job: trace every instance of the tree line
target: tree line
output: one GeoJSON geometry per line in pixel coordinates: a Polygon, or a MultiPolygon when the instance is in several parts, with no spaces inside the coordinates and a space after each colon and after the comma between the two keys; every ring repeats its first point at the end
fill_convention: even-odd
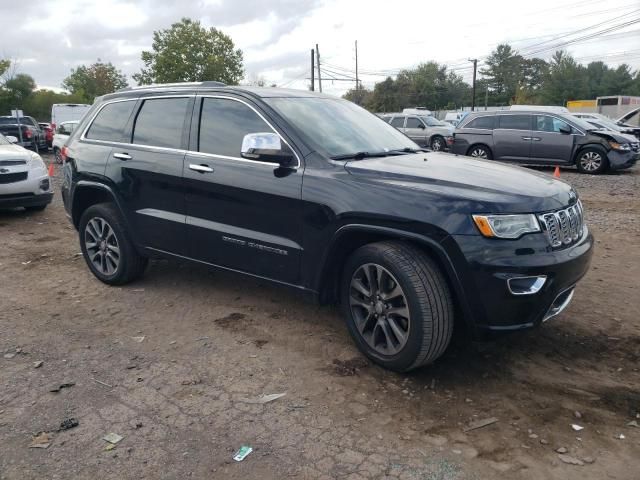
{"type": "MultiPolygon", "coordinates": [[[[230,85],[237,85],[244,76],[243,55],[241,49],[236,49],[231,38],[215,28],[205,28],[197,21],[184,18],[169,28],[153,32],[152,50],[140,52],[144,67],[131,77],[140,85],[155,83],[188,82],[218,80],[230,85]]],[[[41,121],[48,121],[53,103],[93,103],[95,98],[129,86],[126,76],[110,62],[98,61],[88,66],[82,65],[73,69],[60,86],[70,93],[59,93],[45,89],[36,90],[36,82],[30,75],[18,72],[19,62],[0,59],[0,115],[8,115],[13,108],[22,109],[26,115],[30,115],[41,121]]]]}
{"type": "MultiPolygon", "coordinates": [[[[479,69],[480,78],[476,81],[476,106],[506,106],[512,104],[564,105],[570,100],[593,99],[599,96],[614,95],[640,95],[640,70],[634,72],[627,63],[612,69],[602,61],[593,61],[586,65],[581,64],[565,51],[557,51],[548,62],[540,58],[525,58],[507,44],[500,44],[486,59],[484,68],[479,69]]],[[[428,62],[419,65],[415,68],[400,71],[394,80],[390,76],[370,89],[359,86],[349,91],[343,96],[375,112],[399,111],[406,107],[423,106],[433,110],[450,110],[472,105],[472,86],[464,81],[463,77],[443,64],[428,62]]]]}
{"type": "MultiPolygon", "coordinates": [[[[568,100],[589,99],[605,95],[640,95],[640,71],[633,72],[627,63],[612,69],[600,60],[583,65],[564,51],[557,51],[549,61],[538,58],[525,58],[507,44],[500,44],[487,58],[479,71],[480,77],[476,85],[476,105],[502,106],[515,103],[564,105],[568,100]]],[[[243,52],[235,47],[233,40],[227,35],[215,28],[204,28],[199,21],[183,18],[166,29],[154,31],[151,51],[140,52],[143,68],[131,77],[139,84],[216,80],[235,86],[244,78],[243,52]]],[[[61,85],[68,93],[59,93],[49,90],[36,90],[36,82],[29,74],[18,73],[19,63],[0,59],[0,115],[7,115],[11,109],[16,107],[42,121],[48,120],[53,103],[93,103],[95,98],[128,86],[127,77],[110,62],[98,61],[88,66],[82,65],[72,69],[61,85]]],[[[425,62],[412,69],[401,70],[395,78],[389,77],[369,89],[360,86],[349,91],[343,96],[375,112],[396,111],[413,106],[424,106],[433,110],[454,109],[471,105],[472,88],[455,70],[436,62],[425,62]]],[[[264,79],[257,79],[249,83],[264,85],[264,79]]]]}

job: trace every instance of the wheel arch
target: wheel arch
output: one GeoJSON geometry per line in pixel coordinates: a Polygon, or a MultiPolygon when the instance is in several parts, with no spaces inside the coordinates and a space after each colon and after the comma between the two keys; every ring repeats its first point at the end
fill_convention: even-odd
{"type": "Polygon", "coordinates": [[[608,151],[607,150],[602,144],[598,143],[589,143],[581,145],[576,149],[574,156],[573,157],[573,163],[576,164],[579,156],[582,151],[589,148],[594,148],[599,150],[603,153],[606,158],[608,151]]]}
{"type": "Polygon", "coordinates": [[[77,230],[82,215],[86,209],[93,205],[101,203],[111,203],[115,204],[126,224],[127,219],[115,193],[109,186],[102,183],[90,181],[80,180],[76,185],[73,191],[73,195],[71,205],[71,217],[73,224],[77,230]]]}
{"type": "Polygon", "coordinates": [[[466,328],[473,328],[471,323],[472,317],[460,279],[457,273],[452,260],[440,242],[435,239],[419,234],[388,227],[356,224],[342,226],[336,233],[330,244],[326,254],[316,282],[316,289],[318,293],[318,299],[321,304],[336,304],[339,299],[339,287],[342,268],[346,260],[355,250],[367,244],[388,240],[404,241],[417,247],[434,261],[441,270],[447,282],[454,300],[454,304],[460,315],[456,315],[456,319],[461,317],[466,328]]]}

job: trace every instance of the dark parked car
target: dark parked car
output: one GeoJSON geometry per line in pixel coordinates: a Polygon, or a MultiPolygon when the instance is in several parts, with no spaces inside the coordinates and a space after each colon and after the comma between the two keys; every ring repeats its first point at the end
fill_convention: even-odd
{"type": "Polygon", "coordinates": [[[609,169],[622,169],[632,167],[640,157],[640,146],[634,137],[607,130],[600,130],[588,123],[571,115],[540,111],[499,111],[497,112],[477,112],[467,115],[454,131],[454,141],[452,149],[454,153],[475,157],[528,164],[549,165],[576,165],[580,172],[594,174],[605,172],[609,169]]]}
{"type": "Polygon", "coordinates": [[[9,116],[0,116],[0,134],[7,136],[15,136],[18,140],[17,145],[37,151],[40,149],[46,149],[46,138],[45,134],[40,127],[38,123],[33,117],[25,116],[20,118],[9,116]]]}
{"type": "Polygon", "coordinates": [[[142,275],[149,257],[161,256],[185,259],[267,280],[310,294],[320,301],[340,303],[349,330],[359,348],[374,361],[390,369],[406,371],[436,360],[446,349],[455,328],[478,336],[535,327],[562,311],[570,303],[576,284],[588,270],[594,241],[583,221],[583,210],[576,192],[567,184],[545,175],[507,166],[440,153],[420,153],[418,145],[379,118],[348,101],[310,92],[270,88],[226,87],[216,82],[129,89],[100,97],[67,141],[62,192],[65,207],[79,234],[80,245],[89,269],[103,282],[120,286],[142,275]]]}

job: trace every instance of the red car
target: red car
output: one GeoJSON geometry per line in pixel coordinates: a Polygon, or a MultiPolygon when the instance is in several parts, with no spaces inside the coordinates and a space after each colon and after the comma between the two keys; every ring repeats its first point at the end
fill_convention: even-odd
{"type": "Polygon", "coordinates": [[[45,138],[47,149],[51,149],[52,148],[53,136],[54,133],[52,125],[49,123],[39,123],[39,125],[43,131],[45,135],[45,138]]]}

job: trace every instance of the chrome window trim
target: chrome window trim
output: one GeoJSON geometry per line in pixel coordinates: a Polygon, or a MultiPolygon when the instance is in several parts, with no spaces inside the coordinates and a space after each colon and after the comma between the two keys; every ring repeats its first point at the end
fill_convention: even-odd
{"type": "Polygon", "coordinates": [[[93,142],[101,144],[108,144],[115,143],[119,144],[122,142],[114,142],[110,141],[87,138],[86,135],[89,129],[90,129],[99,113],[108,105],[130,101],[136,102],[140,99],[137,96],[136,98],[118,99],[112,101],[104,102],[96,111],[91,118],[87,125],[84,129],[81,135],[80,140],[82,141],[93,142]]]}
{"type": "MultiPolygon", "coordinates": [[[[283,142],[289,147],[296,157],[297,165],[291,168],[295,170],[301,167],[301,161],[297,152],[293,149],[289,143],[265,117],[249,103],[241,99],[226,95],[217,95],[199,94],[198,97],[203,99],[207,98],[224,99],[238,102],[243,104],[249,108],[270,127],[272,131],[278,135],[282,142],[283,142]]],[[[241,157],[229,156],[204,152],[188,150],[188,153],[193,154],[204,155],[219,158],[246,162],[250,162],[256,164],[261,164],[269,166],[280,165],[275,162],[265,162],[246,159],[241,157]]],[[[200,133],[200,125],[198,125],[198,137],[200,133]]],[[[198,149],[199,147],[199,137],[198,139],[198,149]]],[[[198,120],[200,123],[200,118],[198,120]]]]}

